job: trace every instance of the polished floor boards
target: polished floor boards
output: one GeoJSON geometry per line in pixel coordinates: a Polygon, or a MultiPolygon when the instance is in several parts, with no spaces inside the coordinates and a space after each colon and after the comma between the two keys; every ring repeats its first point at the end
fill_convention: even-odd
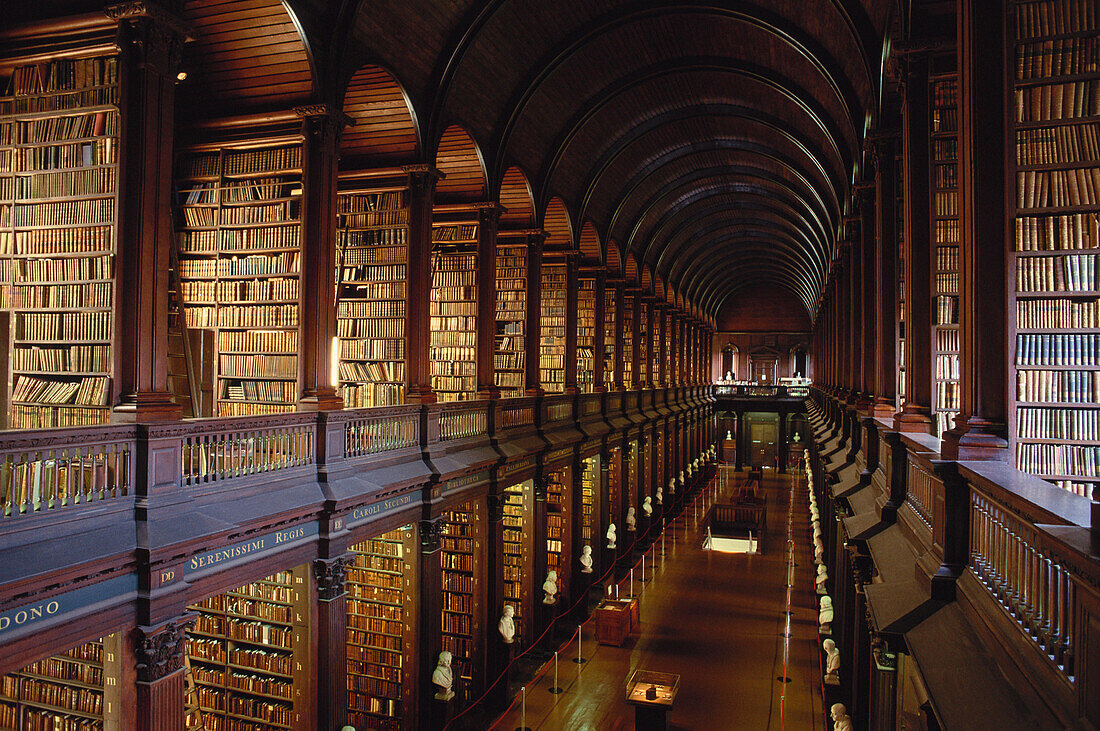
{"type": "MultiPolygon", "coordinates": [[[[634,586],[641,598],[642,631],[621,648],[595,645],[593,623],[587,625],[582,652],[588,661],[579,666],[569,660],[576,654],[576,643],[570,644],[559,661],[559,683],[565,692],[551,695],[552,669],[527,688],[526,726],[536,730],[633,729],[635,709],[624,701],[624,681],[637,668],[681,674],[680,693],[668,717],[671,729],[822,729],[821,679],[805,480],[798,480],[794,515],[795,573],[789,663],[784,671],[787,520],[793,479],[785,475],[766,475],[763,488],[768,497],[768,531],[763,555],[725,554],[701,550],[705,530],[702,526],[706,508],[745,479],[731,470],[713,481],[656,542],[647,554],[647,566],[654,566],[652,581],[634,586]],[[777,680],[786,673],[790,683],[777,680]]],[[[519,702],[494,728],[511,731],[522,725],[519,702]]],[[[627,583],[619,590],[626,595],[627,583]]]]}

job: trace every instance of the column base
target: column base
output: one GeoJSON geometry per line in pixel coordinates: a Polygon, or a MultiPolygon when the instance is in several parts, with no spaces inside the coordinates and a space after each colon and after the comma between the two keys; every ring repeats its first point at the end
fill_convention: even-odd
{"type": "Polygon", "coordinates": [[[873,418],[892,419],[895,413],[895,407],[893,402],[887,399],[880,397],[876,397],[873,402],[870,408],[869,415],[873,418]]]}
{"type": "Polygon", "coordinates": [[[437,403],[437,397],[434,391],[430,386],[419,385],[417,386],[410,386],[406,394],[405,401],[408,404],[413,404],[428,405],[437,403]]]}
{"type": "Polygon", "coordinates": [[[343,399],[332,390],[323,392],[305,395],[299,399],[297,407],[298,411],[309,412],[340,410],[344,408],[344,404],[343,399]]]}
{"type": "Polygon", "coordinates": [[[940,453],[942,459],[955,460],[1008,461],[1009,457],[1008,443],[1003,434],[1005,426],[977,417],[968,417],[963,424],[961,418],[957,418],[956,425],[942,435],[940,453]]]}
{"type": "Polygon", "coordinates": [[[501,391],[495,384],[478,387],[477,398],[485,400],[499,400],[501,397],[501,391]]]}
{"type": "Polygon", "coordinates": [[[932,423],[929,408],[906,403],[901,410],[894,415],[893,429],[899,432],[928,434],[932,433],[932,423]]]}
{"type": "Polygon", "coordinates": [[[175,421],[182,419],[182,406],[174,401],[171,394],[164,392],[145,392],[123,396],[119,404],[114,407],[111,414],[111,421],[118,423],[137,423],[175,421]]]}

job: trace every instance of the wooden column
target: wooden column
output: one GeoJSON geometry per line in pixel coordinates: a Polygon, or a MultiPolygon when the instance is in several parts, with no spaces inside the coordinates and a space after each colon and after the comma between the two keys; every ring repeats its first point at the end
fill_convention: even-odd
{"type": "MultiPolygon", "coordinates": [[[[422,164],[403,167],[409,178],[409,215],[407,250],[408,254],[406,325],[406,403],[435,404],[436,398],[431,386],[430,373],[430,328],[429,305],[431,285],[431,271],[430,267],[432,210],[435,186],[442,173],[429,165],[422,164]]],[[[426,705],[423,709],[426,714],[429,709],[426,705]]]]}
{"type": "Polygon", "coordinates": [[[899,320],[897,292],[897,247],[895,201],[896,148],[897,136],[892,131],[874,135],[872,151],[875,162],[876,220],[874,280],[875,342],[875,377],[872,415],[876,417],[892,418],[896,410],[897,362],[897,347],[899,320]]]}
{"type": "Polygon", "coordinates": [[[595,272],[595,330],[593,334],[593,391],[598,394],[607,391],[605,384],[604,355],[606,344],[605,322],[606,318],[606,271],[600,269],[595,272]]]}
{"type": "MultiPolygon", "coordinates": [[[[486,557],[487,607],[485,629],[486,643],[484,678],[487,685],[502,673],[511,659],[511,653],[514,647],[504,642],[497,628],[498,619],[503,613],[505,603],[504,560],[504,507],[505,503],[504,486],[496,483],[494,492],[488,494],[487,552],[486,557]]],[[[488,705],[493,708],[504,703],[508,690],[506,678],[492,688],[488,688],[491,700],[488,705]]],[[[521,643],[533,638],[520,635],[517,639],[521,643]]]]}
{"type": "Polygon", "coordinates": [[[544,392],[541,386],[539,366],[540,354],[541,273],[542,249],[546,236],[545,232],[529,234],[527,241],[527,290],[524,343],[525,349],[526,387],[525,391],[528,396],[541,396],[544,392]]]}
{"type": "Polygon", "coordinates": [[[354,564],[354,558],[350,554],[333,558],[314,560],[313,565],[317,588],[317,659],[316,663],[318,728],[339,728],[347,724],[347,615],[345,579],[347,566],[354,564]]]}
{"type": "Polygon", "coordinates": [[[494,376],[494,355],[495,343],[497,235],[502,208],[497,202],[477,204],[478,213],[477,310],[477,363],[477,392],[480,399],[500,399],[500,389],[496,386],[494,376]]]}
{"type": "Polygon", "coordinates": [[[424,728],[437,728],[442,726],[441,718],[444,714],[443,703],[433,700],[435,690],[430,681],[442,648],[441,622],[442,608],[442,572],[440,562],[441,537],[444,521],[442,515],[419,521],[420,549],[420,565],[418,574],[420,578],[420,610],[418,628],[420,642],[419,671],[416,676],[421,679],[415,696],[419,699],[418,717],[424,721],[424,728]]]}
{"type": "Polygon", "coordinates": [[[333,340],[336,335],[336,309],[333,278],[335,269],[336,199],[340,133],[348,120],[341,114],[321,105],[295,109],[302,119],[303,149],[303,190],[301,212],[301,275],[298,374],[299,410],[331,410],[343,408],[343,402],[336,392],[332,379],[333,340]]]}
{"type": "Polygon", "coordinates": [[[861,349],[862,327],[862,279],[863,275],[862,262],[862,232],[859,218],[849,220],[849,234],[852,238],[848,251],[847,283],[848,315],[846,324],[848,332],[848,350],[845,356],[849,362],[848,383],[849,395],[846,403],[855,406],[861,398],[862,379],[862,353],[861,349]]]}
{"type": "Polygon", "coordinates": [[[859,383],[860,397],[857,403],[857,408],[862,414],[870,411],[875,395],[876,307],[875,292],[877,276],[875,267],[876,257],[876,237],[877,227],[875,187],[873,183],[861,185],[857,190],[860,220],[860,278],[857,284],[860,307],[860,320],[858,338],[861,377],[859,383]]]}
{"type": "Polygon", "coordinates": [[[1006,298],[1008,255],[1008,217],[1014,213],[1014,186],[1007,185],[1005,155],[1009,109],[1005,79],[1006,47],[1005,41],[1006,7],[995,0],[960,0],[958,25],[960,149],[959,170],[959,210],[960,410],[954,427],[943,435],[941,453],[945,459],[1008,460],[1007,421],[1009,404],[1007,318],[1006,298]]]}
{"type": "Polygon", "coordinates": [[[577,257],[573,252],[566,256],[566,319],[564,393],[573,394],[578,393],[577,380],[577,343],[578,303],[578,264],[577,257]]]}
{"type": "Polygon", "coordinates": [[[843,240],[839,242],[840,254],[834,265],[834,292],[835,296],[834,319],[836,386],[834,394],[840,401],[845,401],[850,390],[849,374],[850,370],[849,345],[850,328],[846,319],[850,317],[849,304],[849,290],[847,282],[849,273],[848,262],[850,251],[850,242],[843,240]]]}
{"type": "Polygon", "coordinates": [[[634,290],[632,301],[633,314],[632,321],[632,351],[628,356],[633,364],[632,373],[632,383],[626,386],[632,390],[642,390],[645,386],[641,371],[641,336],[641,319],[643,315],[642,290],[634,290]]]}
{"type": "Polygon", "coordinates": [[[932,430],[931,409],[933,395],[932,344],[933,330],[932,294],[933,290],[931,241],[930,154],[928,133],[931,128],[929,101],[928,59],[925,54],[907,56],[903,87],[902,127],[905,272],[904,280],[906,309],[904,366],[906,373],[902,410],[894,418],[894,429],[904,432],[929,434],[932,430]]]}
{"type": "Polygon", "coordinates": [[[168,344],[169,260],[173,240],[171,206],[175,120],[174,109],[175,89],[186,32],[181,22],[155,2],[112,5],[105,12],[118,22],[121,124],[118,181],[118,232],[114,365],[116,402],[112,418],[119,421],[159,421],[180,419],[183,407],[173,402],[168,386],[167,362],[168,344]]]}
{"type": "Polygon", "coordinates": [[[615,286],[614,304],[616,309],[615,324],[615,357],[614,361],[615,367],[614,386],[615,390],[622,391],[630,386],[624,382],[624,371],[623,366],[624,360],[627,356],[624,352],[624,341],[623,319],[625,310],[624,303],[625,286],[621,280],[609,286],[615,286]]]}
{"type": "Polygon", "coordinates": [[[184,662],[186,651],[186,630],[194,623],[195,615],[188,614],[150,625],[140,625],[133,630],[132,644],[136,657],[137,681],[137,731],[175,731],[184,728],[184,697],[185,693],[184,662]]]}

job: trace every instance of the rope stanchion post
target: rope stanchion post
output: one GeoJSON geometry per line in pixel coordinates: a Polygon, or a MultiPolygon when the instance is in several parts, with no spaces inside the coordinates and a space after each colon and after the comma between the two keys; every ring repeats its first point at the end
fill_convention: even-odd
{"type": "Polygon", "coordinates": [[[586,659],[582,655],[583,624],[577,626],[577,657],[573,661],[579,665],[585,663],[586,659]]]}
{"type": "Polygon", "coordinates": [[[521,725],[514,731],[532,731],[526,724],[526,688],[524,685],[521,689],[521,695],[522,699],[521,704],[521,725]]]}
{"type": "Polygon", "coordinates": [[[554,681],[552,687],[548,689],[550,693],[555,695],[563,693],[564,689],[559,685],[558,678],[558,653],[556,650],[553,655],[554,669],[554,681]]]}

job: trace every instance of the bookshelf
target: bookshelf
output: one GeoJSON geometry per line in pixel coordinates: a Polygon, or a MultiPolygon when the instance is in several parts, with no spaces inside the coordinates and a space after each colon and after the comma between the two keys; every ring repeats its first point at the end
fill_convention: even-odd
{"type": "Polygon", "coordinates": [[[572,519],[570,510],[572,469],[568,467],[546,473],[546,535],[547,569],[557,571],[559,597],[569,596],[567,588],[571,565],[571,544],[570,535],[572,519]]]}
{"type": "Polygon", "coordinates": [[[627,472],[626,477],[627,505],[635,507],[635,519],[641,521],[639,493],[640,487],[639,481],[640,473],[639,467],[640,449],[638,440],[631,440],[628,445],[627,458],[627,472]]]}
{"type": "Polygon", "coordinates": [[[640,304],[637,314],[638,318],[637,328],[638,332],[638,350],[637,373],[638,383],[647,386],[651,383],[650,377],[651,371],[651,357],[650,353],[653,345],[650,341],[649,322],[648,316],[650,305],[643,300],[640,304]]]}
{"type": "Polygon", "coordinates": [[[634,355],[633,345],[634,331],[634,296],[630,294],[623,294],[623,310],[621,328],[623,353],[621,358],[623,387],[628,390],[635,388],[633,365],[634,355]]]}
{"type": "Polygon", "coordinates": [[[403,401],[405,381],[405,327],[407,292],[407,259],[408,196],[405,188],[377,190],[341,190],[337,197],[337,228],[336,232],[338,372],[344,404],[347,408],[396,405],[403,401]]]}
{"type": "Polygon", "coordinates": [[[473,223],[434,224],[432,232],[430,316],[430,374],[432,387],[441,402],[468,400],[476,397],[477,303],[477,225],[473,223]]]}
{"type": "Polygon", "coordinates": [[[941,435],[953,426],[953,420],[959,409],[959,283],[958,264],[959,242],[958,197],[958,125],[957,102],[958,86],[957,75],[953,72],[934,74],[930,86],[932,98],[931,173],[933,242],[934,252],[934,359],[935,399],[934,410],[937,434],[941,435]]]}
{"type": "Polygon", "coordinates": [[[567,266],[563,260],[555,259],[548,261],[544,260],[541,270],[540,331],[540,357],[539,368],[541,385],[547,393],[564,393],[566,345],[566,326],[567,266]]]}
{"type": "Polygon", "coordinates": [[[207,330],[214,334],[213,372],[215,416],[253,415],[290,412],[296,407],[300,261],[301,145],[293,144],[262,147],[224,147],[196,149],[180,156],[177,172],[177,255],[183,323],[188,330],[207,330]]]}
{"type": "Polygon", "coordinates": [[[1100,287],[1097,283],[1097,251],[1100,247],[1100,71],[1097,61],[1096,40],[1100,19],[1096,11],[1082,12],[1088,4],[1067,0],[1015,2],[1009,14],[1014,62],[1009,72],[1015,99],[1012,132],[1015,149],[1015,205],[1013,258],[1015,272],[1013,337],[1016,398],[1011,434],[1017,467],[1093,500],[1100,477],[1100,287]]]}
{"type": "Polygon", "coordinates": [[[609,282],[605,289],[604,330],[604,350],[603,354],[604,362],[604,385],[609,389],[615,384],[615,353],[617,328],[616,323],[615,301],[616,287],[609,282]]]}
{"type": "Polygon", "coordinates": [[[598,454],[582,460],[581,489],[580,546],[592,546],[594,551],[598,549],[602,534],[599,516],[600,484],[600,458],[598,454]]]}
{"type": "Polygon", "coordinates": [[[39,428],[101,424],[109,420],[112,391],[118,199],[117,188],[120,121],[118,63],[115,56],[57,60],[15,68],[0,100],[0,313],[11,320],[3,346],[10,371],[3,374],[8,408],[0,420],[0,428],[39,428]]]}
{"type": "Polygon", "coordinates": [[[583,393],[590,393],[594,391],[596,324],[596,277],[583,277],[578,279],[577,316],[577,382],[579,390],[583,393]]]}
{"type": "Polygon", "coordinates": [[[418,660],[415,637],[417,623],[416,578],[417,552],[415,527],[411,524],[349,547],[355,558],[347,573],[347,682],[348,724],[360,729],[391,731],[414,728],[410,723],[410,713],[415,701],[415,668],[418,660]]]}
{"type": "Polygon", "coordinates": [[[503,232],[498,235],[498,244],[496,268],[496,304],[494,350],[494,383],[500,390],[502,398],[516,398],[525,396],[525,375],[526,371],[525,346],[526,341],[527,259],[527,248],[526,237],[515,243],[508,242],[503,232]]]}
{"type": "Polygon", "coordinates": [[[0,677],[0,729],[39,731],[83,731],[87,729],[105,729],[109,731],[120,731],[121,636],[115,633],[95,641],[76,646],[65,652],[33,663],[16,672],[0,677]]]}
{"type": "Polygon", "coordinates": [[[303,714],[307,716],[303,693],[309,687],[310,647],[309,632],[311,575],[307,564],[202,600],[188,608],[198,614],[193,628],[188,631],[187,656],[202,726],[209,731],[257,731],[264,729],[293,729],[301,727],[303,714]]]}
{"type": "Polygon", "coordinates": [[[472,501],[444,514],[440,556],[442,576],[441,650],[449,651],[452,656],[452,670],[456,681],[453,687],[461,707],[472,701],[481,633],[482,540],[483,520],[480,506],[472,501]]]}
{"type": "Polygon", "coordinates": [[[507,487],[504,491],[503,547],[504,596],[505,604],[513,607],[516,626],[516,636],[521,646],[526,636],[525,630],[533,618],[533,567],[531,547],[533,543],[533,481],[529,480],[507,487]]]}

